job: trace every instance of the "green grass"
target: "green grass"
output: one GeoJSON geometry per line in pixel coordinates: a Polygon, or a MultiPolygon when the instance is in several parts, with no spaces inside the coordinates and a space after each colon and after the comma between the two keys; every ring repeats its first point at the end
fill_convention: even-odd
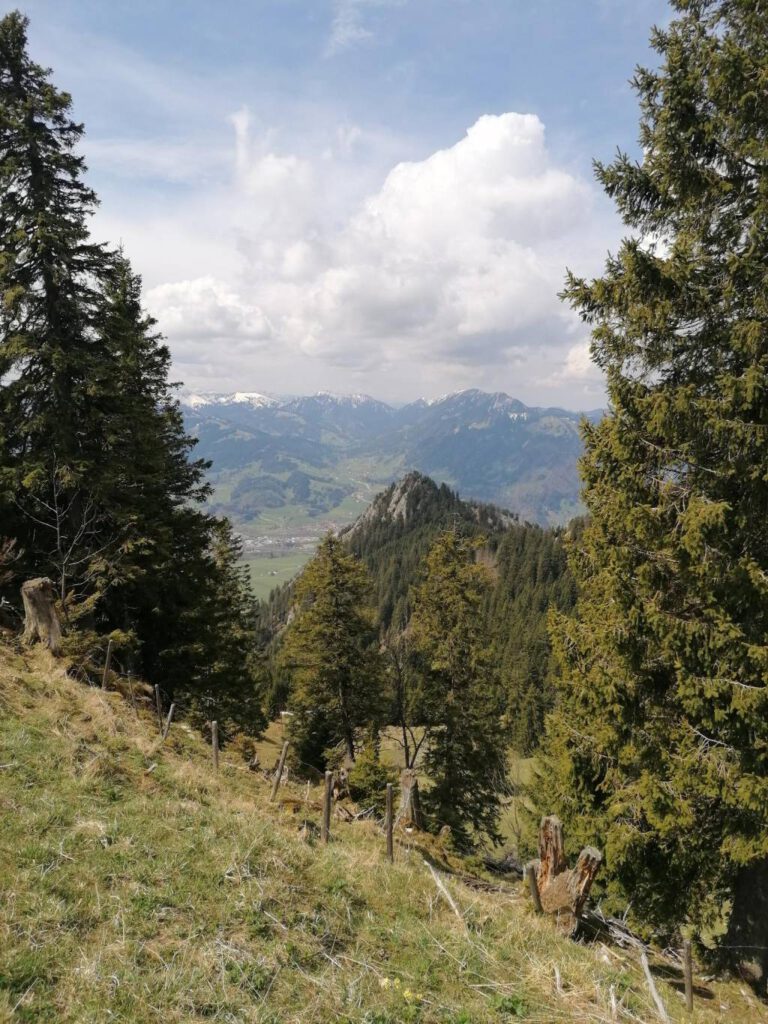
{"type": "Polygon", "coordinates": [[[272,556],[247,556],[243,561],[249,570],[251,587],[256,597],[260,600],[266,600],[272,590],[293,578],[303,567],[312,556],[312,550],[298,550],[289,554],[272,556]]]}
{"type": "MultiPolygon", "coordinates": [[[[447,873],[456,860],[434,839],[399,834],[394,866],[385,861],[383,838],[375,822],[333,822],[330,847],[316,842],[319,790],[299,780],[284,785],[277,804],[268,803],[269,782],[224,750],[218,775],[211,770],[209,747],[181,721],[161,748],[148,696],[137,703],[73,682],[42,651],[23,655],[0,647],[0,1020],[48,1024],[239,1022],[295,1024],[502,1024],[512,1022],[608,1022],[611,988],[624,1006],[620,1021],[652,1021],[653,1008],[634,960],[620,951],[580,945],[558,936],[550,920],[534,917],[521,888],[506,894],[470,890],[447,873]],[[460,921],[441,897],[423,861],[425,853],[444,866],[443,878],[462,915],[460,921]]],[[[658,981],[673,1021],[759,1020],[760,1009],[736,984],[710,985],[711,1000],[698,1000],[695,1017],[686,1019],[675,991],[658,981]]],[[[268,740],[269,753],[277,751],[278,734],[268,740]]]]}

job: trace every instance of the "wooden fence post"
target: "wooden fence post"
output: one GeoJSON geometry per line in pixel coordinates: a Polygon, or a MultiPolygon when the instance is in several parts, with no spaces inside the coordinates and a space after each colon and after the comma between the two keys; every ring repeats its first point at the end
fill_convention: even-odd
{"type": "Polygon", "coordinates": [[[281,781],[289,745],[287,739],[283,744],[270,796],[270,801],[274,801],[281,781]]]}
{"type": "Polygon", "coordinates": [[[330,833],[330,826],[332,795],[333,777],[333,773],[328,770],[325,773],[325,781],[322,822],[321,829],[321,841],[325,844],[329,843],[330,833]]]}
{"type": "Polygon", "coordinates": [[[393,785],[389,782],[386,786],[386,810],[385,821],[387,858],[391,864],[394,858],[393,855],[393,785]]]}
{"type": "Polygon", "coordinates": [[[214,770],[218,772],[219,764],[219,746],[218,725],[217,721],[212,721],[211,724],[212,744],[213,762],[214,770]]]}
{"type": "Polygon", "coordinates": [[[529,863],[525,869],[525,874],[528,881],[530,891],[536,913],[543,914],[543,908],[541,902],[536,876],[536,870],[533,864],[529,863]]]}
{"type": "Polygon", "coordinates": [[[112,651],[112,640],[109,639],[106,652],[105,663],[103,671],[102,682],[101,687],[104,691],[107,687],[108,674],[110,670],[112,651]]]}
{"type": "Polygon", "coordinates": [[[162,736],[163,742],[167,737],[169,732],[175,709],[176,705],[175,703],[172,703],[170,707],[166,721],[163,729],[162,736]]]}
{"type": "Polygon", "coordinates": [[[686,1009],[689,1013],[693,1011],[693,975],[692,954],[691,941],[686,939],[683,945],[683,965],[685,989],[685,997],[686,1009]]]}
{"type": "Polygon", "coordinates": [[[156,710],[160,730],[162,734],[163,724],[162,705],[159,684],[155,684],[154,689],[156,710]]]}

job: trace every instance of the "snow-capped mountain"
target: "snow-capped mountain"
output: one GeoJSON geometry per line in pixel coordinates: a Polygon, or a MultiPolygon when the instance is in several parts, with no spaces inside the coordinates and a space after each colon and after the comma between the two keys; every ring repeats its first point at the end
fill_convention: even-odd
{"type": "Polygon", "coordinates": [[[235,392],[231,393],[205,393],[201,394],[193,393],[181,394],[180,401],[183,406],[194,409],[198,409],[207,406],[221,406],[243,404],[256,408],[270,408],[280,404],[278,400],[270,396],[255,392],[235,392]]]}
{"type": "Polygon", "coordinates": [[[384,484],[412,468],[457,488],[463,497],[497,504],[539,522],[565,519],[579,507],[577,461],[581,451],[578,414],[564,410],[530,407],[502,392],[489,393],[474,388],[396,408],[365,395],[339,395],[326,392],[282,399],[251,391],[226,394],[188,394],[181,399],[189,425],[200,441],[197,453],[213,461],[213,477],[226,475],[235,506],[222,509],[234,517],[297,504],[332,512],[332,503],[365,491],[369,484],[384,484]],[[361,465],[367,466],[365,482],[358,477],[361,465]]]}

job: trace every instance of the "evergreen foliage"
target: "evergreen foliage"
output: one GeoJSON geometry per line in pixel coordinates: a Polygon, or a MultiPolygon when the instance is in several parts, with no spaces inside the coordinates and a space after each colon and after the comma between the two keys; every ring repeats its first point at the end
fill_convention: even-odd
{"type": "Polygon", "coordinates": [[[352,552],[366,563],[374,580],[376,600],[383,631],[402,631],[409,621],[412,610],[409,601],[411,586],[419,578],[425,558],[440,533],[449,528],[459,529],[470,536],[486,536],[489,550],[494,550],[503,532],[515,518],[489,505],[465,502],[445,484],[439,485],[427,477],[413,471],[383,492],[356,525],[342,535],[352,552]]]}
{"type": "Polygon", "coordinates": [[[289,673],[292,681],[289,704],[291,712],[290,733],[295,752],[302,762],[320,769],[325,767],[331,749],[340,745],[349,761],[355,761],[357,732],[364,726],[379,725],[382,707],[381,667],[374,608],[369,604],[370,578],[362,563],[347,552],[337,537],[328,533],[296,585],[296,614],[286,632],[279,659],[280,671],[289,673]]]}
{"type": "Polygon", "coordinates": [[[46,575],[54,578],[69,628],[81,627],[78,648],[108,632],[121,641],[118,661],[160,684],[167,698],[214,707],[225,729],[228,716],[256,726],[262,718],[255,706],[256,678],[252,652],[255,636],[254,607],[236,562],[240,551],[229,527],[198,507],[207,494],[204,461],[189,458],[194,442],[187,434],[168,379],[170,353],[141,307],[141,283],[122,254],[90,242],[87,225],[97,198],[83,180],[85,165],[76,151],[84,130],[70,118],[71,99],[50,82],[48,72],[29,59],[26,42],[27,19],[15,11],[0,20],[0,362],[0,506],[4,534],[17,542],[12,577],[0,582],[3,597],[18,601],[18,584],[24,577],[46,575]]]}
{"type": "MultiPolygon", "coordinates": [[[[371,575],[382,639],[386,646],[389,711],[386,720],[399,726],[407,762],[411,764],[421,732],[407,732],[421,721],[420,698],[421,681],[406,628],[412,614],[414,589],[423,579],[426,556],[442,532],[454,529],[466,538],[484,538],[479,554],[492,568],[492,585],[482,601],[486,640],[505,693],[505,719],[508,741],[520,752],[528,753],[540,743],[546,710],[552,706],[551,647],[546,627],[548,608],[571,609],[575,596],[573,580],[567,569],[562,531],[518,522],[514,516],[488,505],[464,502],[450,489],[414,472],[379,495],[357,523],[340,536],[346,547],[364,562],[371,575]]],[[[276,590],[259,611],[260,630],[264,643],[279,635],[294,603],[294,583],[276,590]]],[[[285,675],[275,671],[270,696],[271,716],[286,705],[289,689],[285,675]]]]}
{"type": "MultiPolygon", "coordinates": [[[[586,453],[581,466],[590,521],[571,555],[581,594],[576,617],[557,617],[554,630],[562,672],[560,703],[551,720],[549,745],[557,805],[577,846],[582,839],[601,842],[619,891],[647,921],[669,931],[688,922],[700,927],[719,916],[727,896],[737,891],[756,899],[761,886],[743,886],[744,878],[760,878],[768,853],[768,398],[768,8],[751,0],[675,0],[676,19],[651,37],[662,63],[658,70],[639,69],[633,83],[640,98],[642,161],[620,154],[610,166],[597,165],[597,174],[632,232],[597,281],[568,278],[566,295],[593,329],[592,356],[607,376],[611,407],[604,421],[585,428],[586,453]]],[[[732,922],[745,915],[737,899],[732,922]]]]}
{"type": "Polygon", "coordinates": [[[425,579],[413,595],[414,610],[409,629],[413,646],[423,663],[423,680],[420,706],[429,737],[424,749],[423,766],[432,784],[425,794],[426,809],[437,825],[450,825],[457,846],[470,847],[475,832],[495,836],[500,794],[504,787],[506,742],[501,725],[502,696],[485,627],[482,603],[493,582],[488,568],[474,560],[479,541],[473,541],[452,530],[441,534],[427,556],[425,579]]]}

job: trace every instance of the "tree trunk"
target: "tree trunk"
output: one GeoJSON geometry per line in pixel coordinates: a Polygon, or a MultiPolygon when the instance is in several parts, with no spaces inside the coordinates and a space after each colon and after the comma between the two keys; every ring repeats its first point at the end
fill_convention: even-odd
{"type": "Polygon", "coordinates": [[[39,641],[45,643],[54,655],[59,655],[61,651],[61,632],[58,614],[55,604],[55,590],[53,582],[48,578],[38,578],[24,582],[21,591],[25,614],[24,641],[29,644],[39,641]]]}
{"type": "Polygon", "coordinates": [[[559,928],[570,934],[576,927],[593,882],[602,862],[602,853],[593,847],[585,847],[581,852],[574,868],[568,869],[565,856],[562,824],[556,816],[542,818],[539,839],[540,860],[537,866],[537,882],[542,908],[545,913],[556,914],[559,928]]]}
{"type": "Polygon", "coordinates": [[[762,859],[751,863],[741,868],[735,878],[732,889],[732,906],[727,933],[724,943],[730,961],[761,995],[768,993],[768,859],[762,859]]]}
{"type": "Polygon", "coordinates": [[[423,821],[421,813],[417,774],[413,769],[406,769],[401,774],[401,802],[397,817],[397,823],[409,827],[414,827],[423,830],[423,821]]]}

